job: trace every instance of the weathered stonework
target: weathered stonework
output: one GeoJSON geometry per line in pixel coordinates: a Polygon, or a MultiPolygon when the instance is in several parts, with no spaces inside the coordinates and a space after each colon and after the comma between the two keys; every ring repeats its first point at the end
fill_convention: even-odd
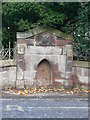
{"type": "Polygon", "coordinates": [[[39,27],[35,29],[28,33],[17,33],[17,53],[15,57],[15,60],[0,60],[0,87],[2,86],[3,89],[7,89],[9,87],[13,87],[18,89],[29,88],[27,87],[46,86],[57,87],[62,85],[66,87],[66,88],[70,88],[74,85],[75,86],[83,85],[81,86],[86,87],[90,86],[90,80],[89,82],[90,72],[90,66],[89,62],[77,61],[73,61],[73,45],[72,47],[73,40],[72,42],[73,38],[72,35],[68,35],[61,32],[57,30],[45,27],[39,27]]]}
{"type": "Polygon", "coordinates": [[[89,62],[79,61],[74,61],[73,64],[73,82],[75,86],[77,86],[81,85],[81,86],[86,88],[90,87],[90,66],[89,62]]]}
{"type": "MultiPolygon", "coordinates": [[[[18,79],[18,82],[16,78],[17,78],[17,70],[16,61],[14,60],[4,60],[0,61],[0,87],[2,87],[2,89],[7,89],[9,87],[17,88],[15,87],[18,86],[19,83],[19,89],[22,89],[23,87],[28,85],[28,87],[34,85],[32,84],[36,85],[36,80],[35,78],[33,82],[32,79],[30,79],[31,74],[32,75],[29,68],[28,71],[24,71],[24,74],[21,73],[23,72],[19,73],[20,75],[20,77],[22,77],[22,82],[21,79],[18,79]],[[24,80],[23,77],[21,76],[24,76],[24,80]]],[[[73,85],[77,87],[80,85],[83,87],[88,89],[89,86],[90,88],[90,71],[89,67],[90,69],[89,63],[84,61],[85,62],[81,61],[73,61],[72,73],[72,77],[73,85]]],[[[54,64],[56,65],[52,65],[54,66],[52,67],[54,72],[53,71],[53,76],[56,78],[55,81],[51,81],[51,84],[55,83],[54,84],[54,86],[57,86],[61,84],[63,85],[64,83],[67,87],[68,84],[71,84],[66,80],[63,79],[65,78],[63,77],[64,76],[66,76],[66,79],[69,79],[68,78],[68,74],[69,74],[68,72],[63,74],[63,75],[62,74],[62,72],[61,72],[57,70],[64,67],[62,66],[64,65],[60,64],[61,65],[59,69],[58,66],[58,64],[54,64]],[[63,76],[61,77],[60,79],[60,76],[61,74],[63,76]]],[[[36,65],[35,67],[34,67],[36,71],[37,69],[36,65]]],[[[29,63],[25,64],[28,66],[27,64],[29,63]]],[[[36,72],[35,73],[36,75],[36,72]]]]}
{"type": "Polygon", "coordinates": [[[8,89],[6,88],[11,87],[15,88],[16,86],[16,61],[14,60],[0,60],[0,85],[2,88],[3,89],[8,89]]]}
{"type": "Polygon", "coordinates": [[[17,52],[17,88],[21,88],[21,84],[22,82],[22,88],[27,87],[35,86],[37,83],[37,86],[47,86],[64,85],[68,87],[72,86],[72,67],[73,55],[73,51],[72,47],[73,39],[72,35],[68,35],[61,32],[57,30],[45,27],[39,27],[35,30],[34,28],[33,32],[25,33],[17,33],[17,52]],[[21,81],[21,83],[18,81],[22,80],[21,81]]]}

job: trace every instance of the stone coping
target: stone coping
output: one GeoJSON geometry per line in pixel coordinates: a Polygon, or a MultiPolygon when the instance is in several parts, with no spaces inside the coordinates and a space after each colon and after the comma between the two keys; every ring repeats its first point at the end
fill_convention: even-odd
{"type": "Polygon", "coordinates": [[[62,38],[66,40],[73,40],[73,35],[64,33],[56,29],[46,26],[39,26],[35,28],[30,31],[26,32],[17,32],[17,39],[23,38],[22,39],[28,38],[40,33],[44,32],[48,32],[54,35],[62,38]]]}
{"type": "Polygon", "coordinates": [[[8,60],[0,60],[0,67],[4,67],[11,66],[16,66],[16,60],[15,59],[12,59],[8,60]]]}
{"type": "Polygon", "coordinates": [[[82,61],[73,61],[73,67],[77,67],[86,68],[90,68],[90,62],[82,61]]]}

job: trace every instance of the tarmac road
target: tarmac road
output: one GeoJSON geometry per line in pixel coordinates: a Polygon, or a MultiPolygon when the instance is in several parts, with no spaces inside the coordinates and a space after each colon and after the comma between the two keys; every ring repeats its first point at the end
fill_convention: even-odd
{"type": "Polygon", "coordinates": [[[2,117],[5,118],[88,118],[88,100],[86,99],[73,99],[69,98],[64,99],[58,98],[26,98],[28,99],[24,98],[16,98],[18,99],[12,98],[3,98],[2,101],[2,117]]]}

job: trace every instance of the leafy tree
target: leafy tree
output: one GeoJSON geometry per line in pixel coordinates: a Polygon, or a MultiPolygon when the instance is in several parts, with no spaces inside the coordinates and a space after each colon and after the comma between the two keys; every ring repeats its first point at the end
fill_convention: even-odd
{"type": "Polygon", "coordinates": [[[8,48],[8,45],[10,37],[7,30],[4,28],[3,27],[2,33],[2,37],[3,39],[2,43],[5,48],[8,48]]]}
{"type": "MultiPolygon", "coordinates": [[[[3,10],[2,14],[3,18],[3,24],[2,24],[4,29],[8,30],[8,33],[11,34],[12,32],[12,34],[18,31],[24,31],[32,29],[36,26],[39,25],[46,25],[51,26],[56,28],[60,28],[60,25],[61,27],[64,23],[65,18],[66,20],[66,16],[63,11],[64,11],[64,7],[63,9],[64,4],[60,3],[59,4],[57,3],[29,3],[25,2],[27,3],[20,2],[22,3],[18,2],[20,3],[3,3],[2,10],[3,10]],[[9,27],[10,29],[7,28],[9,27]]],[[[7,42],[9,41],[4,38],[6,37],[3,37],[3,41],[8,41],[7,42]]],[[[10,40],[14,42],[15,38],[14,40],[9,38],[9,40],[10,40]]],[[[5,31],[3,34],[7,34],[5,31]]],[[[5,44],[3,44],[5,46],[6,48],[5,44]]],[[[10,35],[8,36],[11,37],[10,35]]],[[[4,43],[6,42],[2,42],[4,43]]]]}
{"type": "Polygon", "coordinates": [[[75,58],[77,59],[84,60],[88,60],[89,58],[90,48],[89,44],[90,45],[89,35],[89,31],[88,16],[88,12],[90,8],[89,9],[88,3],[82,3],[81,2],[80,7],[78,11],[78,15],[77,20],[74,25],[75,30],[74,33],[74,48],[77,50],[75,51],[76,55],[75,58]]]}
{"type": "Polygon", "coordinates": [[[46,25],[50,26],[67,33],[70,33],[74,35],[74,46],[76,50],[75,51],[75,59],[87,60],[89,55],[88,56],[89,47],[88,28],[88,14],[89,4],[87,3],[83,3],[75,2],[77,3],[61,2],[41,2],[37,3],[27,2],[20,2],[22,3],[12,2],[10,3],[6,2],[8,3],[3,3],[2,8],[2,12],[3,22],[2,27],[3,25],[3,39],[2,44],[3,42],[4,47],[8,47],[8,43],[9,39],[12,43],[12,48],[13,46],[13,44],[16,40],[15,36],[17,31],[26,31],[32,29],[38,25],[46,25]],[[9,26],[9,30],[8,28],[9,26]],[[76,33],[74,34],[72,33],[76,33]]]}

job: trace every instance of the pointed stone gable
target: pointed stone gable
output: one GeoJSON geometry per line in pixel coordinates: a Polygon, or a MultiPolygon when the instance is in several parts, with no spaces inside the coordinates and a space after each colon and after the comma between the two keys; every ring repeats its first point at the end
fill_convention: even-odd
{"type": "Polygon", "coordinates": [[[72,48],[73,40],[73,36],[69,34],[66,34],[58,30],[54,29],[50,27],[44,26],[39,26],[34,29],[28,32],[21,32],[17,33],[17,84],[17,88],[20,88],[34,86],[58,86],[62,85],[70,87],[71,85],[72,87],[72,70],[73,52],[73,46],[72,48]],[[22,82],[22,86],[21,84],[22,82]]]}

